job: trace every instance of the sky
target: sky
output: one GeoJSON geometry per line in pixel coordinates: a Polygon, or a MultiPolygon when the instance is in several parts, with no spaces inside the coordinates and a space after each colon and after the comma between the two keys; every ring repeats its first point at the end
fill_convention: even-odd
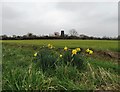
{"type": "Polygon", "coordinates": [[[110,37],[116,37],[118,34],[118,3],[116,2],[7,2],[7,1],[2,3],[2,14],[0,12],[0,16],[2,15],[2,34],[5,34],[10,36],[15,35],[24,35],[28,33],[32,33],[36,35],[47,35],[52,34],[55,32],[59,32],[62,30],[64,30],[66,34],[69,34],[69,30],[74,29],[80,34],[84,34],[90,36],[94,36],[101,37],[105,36],[110,37]]]}

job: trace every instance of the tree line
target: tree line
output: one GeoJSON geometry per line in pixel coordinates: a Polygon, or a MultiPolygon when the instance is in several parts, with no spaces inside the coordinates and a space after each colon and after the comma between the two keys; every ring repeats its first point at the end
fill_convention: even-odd
{"type": "MultiPolygon", "coordinates": [[[[39,36],[35,35],[32,33],[27,33],[26,35],[20,36],[13,35],[13,36],[2,35],[0,36],[0,40],[23,40],[38,39],[75,39],[90,40],[120,40],[120,35],[117,36],[119,37],[110,37],[104,36],[100,38],[101,37],[97,37],[89,36],[83,34],[79,35],[77,31],[75,29],[71,29],[69,32],[69,35],[65,34],[64,35],[64,30],[63,33],[63,34],[60,35],[59,32],[54,32],[54,34],[52,35],[39,36]]],[[[62,33],[62,30],[61,32],[62,33]]]]}

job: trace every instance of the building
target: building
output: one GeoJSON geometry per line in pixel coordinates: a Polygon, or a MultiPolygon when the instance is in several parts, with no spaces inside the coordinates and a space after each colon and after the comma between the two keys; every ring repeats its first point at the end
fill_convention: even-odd
{"type": "Polygon", "coordinates": [[[64,30],[61,30],[61,37],[64,37],[64,30]]]}

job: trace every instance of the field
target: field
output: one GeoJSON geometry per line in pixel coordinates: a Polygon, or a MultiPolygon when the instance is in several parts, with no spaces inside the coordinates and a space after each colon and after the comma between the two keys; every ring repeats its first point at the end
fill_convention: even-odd
{"type": "Polygon", "coordinates": [[[2,89],[5,90],[118,90],[120,89],[119,78],[120,80],[120,75],[118,71],[120,68],[118,64],[119,57],[118,57],[120,49],[118,47],[118,41],[116,41],[110,40],[112,41],[104,40],[3,40],[5,41],[1,41],[2,45],[2,89]],[[76,58],[74,54],[70,60],[76,61],[76,63],[78,59],[78,63],[73,65],[64,57],[59,58],[59,54],[63,54],[61,55],[68,57],[66,56],[70,53],[66,52],[63,50],[65,46],[69,48],[70,51],[77,47],[81,48],[82,51],[77,56],[76,58]],[[55,68],[50,68],[49,66],[50,62],[55,60],[59,61],[55,64],[55,68]],[[86,53],[86,48],[91,48],[89,49],[93,50],[93,54],[90,55],[86,53]],[[42,59],[33,55],[37,52],[37,53],[41,55],[43,55],[42,59]],[[52,44],[55,48],[50,49],[46,47],[48,44],[52,44]],[[48,65],[47,67],[40,67],[42,60],[44,61],[43,64],[48,65]],[[82,63],[78,64],[79,60],[84,63],[82,63]],[[65,60],[68,61],[65,65],[65,60]],[[37,62],[34,61],[36,60],[37,62]],[[45,68],[46,70],[43,69],[45,68]]]}
{"type": "Polygon", "coordinates": [[[86,48],[91,48],[101,50],[109,50],[116,51],[120,51],[118,47],[118,41],[114,41],[102,40],[26,40],[28,41],[24,40],[6,40],[8,41],[3,41],[3,43],[7,43],[14,44],[12,43],[16,44],[29,45],[34,45],[38,46],[45,45],[49,43],[53,44],[56,48],[57,47],[62,48],[60,47],[64,48],[62,47],[67,46],[71,48],[77,47],[86,48]]]}

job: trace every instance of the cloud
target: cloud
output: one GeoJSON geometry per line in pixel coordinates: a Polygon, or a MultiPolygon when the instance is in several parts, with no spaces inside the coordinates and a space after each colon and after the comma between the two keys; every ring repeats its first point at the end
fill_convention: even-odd
{"type": "Polygon", "coordinates": [[[37,3],[24,3],[26,2],[21,3],[17,3],[13,2],[15,3],[4,3],[2,8],[3,18],[2,24],[3,26],[3,34],[12,35],[14,34],[19,35],[27,34],[29,32],[39,35],[42,34],[51,34],[57,31],[60,32],[61,29],[64,29],[66,33],[69,33],[69,30],[73,28],[77,30],[79,33],[80,34],[85,34],[93,36],[105,36],[103,35],[110,36],[117,36],[118,32],[117,27],[117,3],[109,3],[104,2],[100,3],[94,2],[55,2],[37,3]]]}

